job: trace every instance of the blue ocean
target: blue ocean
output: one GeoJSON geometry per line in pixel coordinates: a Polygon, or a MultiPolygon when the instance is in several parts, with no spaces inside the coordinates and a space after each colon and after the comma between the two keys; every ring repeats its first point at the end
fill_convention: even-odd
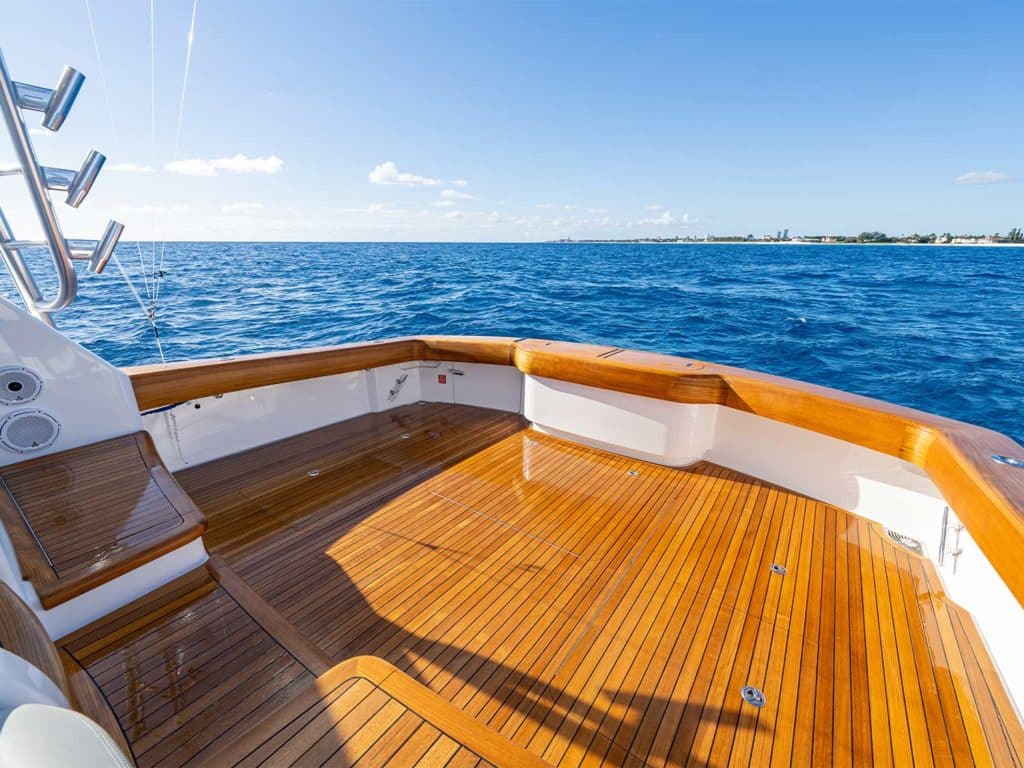
{"type": "MultiPolygon", "coordinates": [[[[246,354],[413,334],[487,334],[594,342],[682,355],[779,374],[888,400],[996,429],[1024,442],[1024,249],[972,247],[591,244],[167,243],[165,247],[125,242],[117,253],[146,304],[156,288],[146,276],[164,251],[156,317],[167,360],[246,354]]],[[[62,331],[116,365],[158,362],[152,329],[114,264],[103,275],[82,277],[78,302],[57,317],[62,331]]],[[[12,298],[10,279],[1,275],[0,292],[12,298]]]]}

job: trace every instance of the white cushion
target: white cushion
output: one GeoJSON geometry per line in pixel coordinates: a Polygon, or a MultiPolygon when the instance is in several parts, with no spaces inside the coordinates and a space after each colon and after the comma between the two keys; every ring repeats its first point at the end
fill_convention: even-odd
{"type": "Polygon", "coordinates": [[[0,768],[66,768],[71,765],[77,768],[132,768],[133,764],[128,760],[109,734],[92,720],[73,710],[42,704],[24,704],[6,712],[0,730],[0,768]]]}

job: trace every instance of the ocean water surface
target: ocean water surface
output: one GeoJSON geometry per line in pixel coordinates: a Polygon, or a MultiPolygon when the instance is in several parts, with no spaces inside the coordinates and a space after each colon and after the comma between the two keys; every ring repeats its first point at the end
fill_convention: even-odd
{"type": "MultiPolygon", "coordinates": [[[[157,314],[167,360],[246,354],[416,334],[487,334],[594,342],[687,356],[769,372],[884,399],[996,429],[1024,442],[1024,249],[969,247],[585,244],[184,243],[166,243],[157,314]]],[[[152,331],[114,264],[103,275],[82,277],[78,302],[57,316],[60,330],[117,366],[159,361],[152,331]]],[[[141,294],[148,294],[139,261],[151,259],[153,245],[125,243],[117,251],[141,294]]],[[[8,276],[0,274],[0,294],[14,296],[8,276]]]]}

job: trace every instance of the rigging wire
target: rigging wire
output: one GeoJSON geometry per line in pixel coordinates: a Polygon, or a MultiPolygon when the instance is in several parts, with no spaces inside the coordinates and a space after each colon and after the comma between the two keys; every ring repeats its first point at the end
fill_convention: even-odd
{"type": "MultiPolygon", "coordinates": [[[[131,294],[139,305],[144,316],[151,326],[159,355],[162,362],[166,362],[162,341],[156,321],[156,297],[151,282],[147,277],[145,261],[139,241],[135,241],[140,263],[140,271],[149,303],[145,302],[115,251],[112,256],[131,294]]],[[[120,144],[118,126],[115,118],[100,47],[89,0],[84,0],[85,7],[93,42],[100,78],[112,131],[116,142],[120,144]]],[[[156,155],[155,142],[155,69],[155,58],[153,54],[154,31],[151,15],[151,111],[154,164],[156,155]]],[[[151,14],[152,14],[153,0],[151,0],[151,14]]]]}
{"type": "MultiPolygon", "coordinates": [[[[84,0],[85,8],[90,30],[99,72],[101,85],[104,96],[109,121],[115,144],[120,145],[120,134],[112,105],[110,91],[105,73],[105,69],[89,0],[84,0]]],[[[146,272],[144,259],[139,242],[135,241],[140,261],[141,272],[147,297],[152,301],[152,294],[146,272]]]]}
{"type": "MultiPolygon", "coordinates": [[[[183,121],[185,103],[193,48],[195,37],[195,29],[198,5],[198,0],[193,0],[192,10],[187,43],[185,62],[176,130],[172,162],[177,161],[179,156],[181,132],[183,121]]],[[[166,235],[161,243],[159,263],[156,267],[155,278],[154,301],[158,300],[161,283],[160,279],[163,275],[163,265],[166,246],[166,235]]]]}
{"type": "Polygon", "coordinates": [[[150,323],[153,330],[156,343],[161,362],[166,363],[166,358],[164,352],[160,335],[155,320],[155,308],[147,308],[146,304],[137,290],[128,273],[115,252],[111,257],[119,269],[131,293],[137,302],[150,323]]]}
{"type": "MultiPolygon", "coordinates": [[[[155,67],[155,0],[150,0],[149,6],[150,56],[150,88],[151,160],[153,167],[157,168],[156,113],[156,95],[155,84],[156,80],[155,67]]],[[[151,262],[151,273],[155,279],[156,267],[156,251],[157,213],[154,209],[153,216],[153,232],[151,262]]]]}

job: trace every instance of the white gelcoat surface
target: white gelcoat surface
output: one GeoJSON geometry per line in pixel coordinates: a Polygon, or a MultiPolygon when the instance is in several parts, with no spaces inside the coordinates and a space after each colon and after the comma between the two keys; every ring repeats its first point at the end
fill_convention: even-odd
{"type": "Polygon", "coordinates": [[[761,478],[875,521],[921,541],[929,554],[936,555],[945,501],[929,478],[918,468],[900,459],[814,432],[729,408],[719,407],[713,442],[707,457],[709,461],[761,478]]]}
{"type": "Polygon", "coordinates": [[[523,414],[541,431],[628,456],[670,466],[684,466],[702,459],[710,449],[715,427],[716,407],[708,405],[692,405],[675,403],[540,377],[525,376],[523,414]]]}
{"type": "Polygon", "coordinates": [[[195,539],[187,544],[49,610],[43,609],[31,584],[23,581],[21,591],[23,598],[37,614],[52,639],[60,638],[142,596],[204,564],[208,558],[202,539],[195,539]]]}
{"type": "Polygon", "coordinates": [[[0,405],[0,421],[11,412],[24,409],[40,409],[54,416],[61,424],[60,433],[55,443],[47,448],[29,453],[19,453],[0,447],[0,466],[137,431],[142,427],[129,378],[124,373],[0,297],[0,367],[19,366],[33,369],[43,380],[42,392],[34,401],[18,405],[0,405]]]}
{"type": "Polygon", "coordinates": [[[0,711],[5,711],[21,705],[31,703],[65,707],[70,706],[63,693],[49,677],[35,666],[19,656],[4,649],[0,649],[0,711]]]}
{"type": "Polygon", "coordinates": [[[153,437],[162,458],[171,472],[368,413],[382,411],[420,401],[468,404],[519,413],[522,395],[522,375],[517,369],[506,366],[425,361],[386,366],[373,369],[280,384],[194,400],[171,409],[143,416],[143,423],[153,437]]]}
{"type": "MultiPolygon", "coordinates": [[[[938,569],[951,599],[971,613],[995,662],[1019,714],[1024,712],[1024,656],[1021,652],[1021,640],[1024,636],[1024,610],[966,530],[961,530],[958,543],[962,553],[955,560],[954,574],[954,558],[948,557],[938,569]]],[[[956,542],[952,534],[947,551],[955,551],[956,542]]]]}

